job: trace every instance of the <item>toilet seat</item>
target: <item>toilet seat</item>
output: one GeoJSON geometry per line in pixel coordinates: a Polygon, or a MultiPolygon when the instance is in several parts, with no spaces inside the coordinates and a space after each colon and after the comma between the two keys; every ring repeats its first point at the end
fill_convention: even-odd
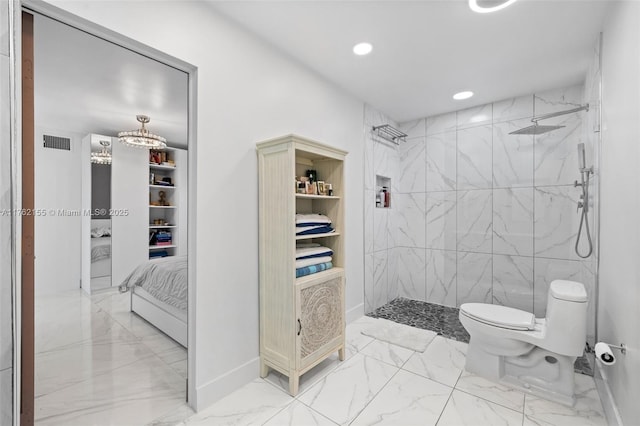
{"type": "Polygon", "coordinates": [[[534,330],[535,322],[535,316],[531,313],[516,309],[504,306],[480,303],[466,303],[461,305],[460,309],[460,313],[474,320],[493,326],[512,330],[527,331],[534,330]]]}

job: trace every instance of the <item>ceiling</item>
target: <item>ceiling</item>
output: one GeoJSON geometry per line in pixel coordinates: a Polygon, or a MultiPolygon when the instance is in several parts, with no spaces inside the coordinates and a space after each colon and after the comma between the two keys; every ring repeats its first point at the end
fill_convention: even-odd
{"type": "Polygon", "coordinates": [[[36,15],[34,24],[35,94],[36,125],[50,129],[82,134],[96,133],[114,137],[121,131],[138,129],[141,125],[136,120],[137,113],[151,116],[151,121],[147,126],[150,131],[167,138],[169,146],[187,148],[188,110],[188,74],[48,18],[36,15]]]}
{"type": "Polygon", "coordinates": [[[387,114],[396,121],[401,122],[549,89],[583,82],[610,1],[564,0],[521,0],[501,11],[488,14],[478,14],[470,11],[466,0],[426,1],[333,1],[327,0],[305,1],[225,1],[209,0],[210,6],[338,86],[387,114]],[[363,40],[373,44],[373,52],[364,58],[352,54],[352,47],[363,40]],[[452,94],[464,90],[475,91],[475,97],[464,101],[453,101],[452,94]]]}

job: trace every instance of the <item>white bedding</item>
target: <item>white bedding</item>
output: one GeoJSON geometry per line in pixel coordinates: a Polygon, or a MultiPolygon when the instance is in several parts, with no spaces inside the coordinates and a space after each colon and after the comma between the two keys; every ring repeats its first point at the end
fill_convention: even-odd
{"type": "Polygon", "coordinates": [[[187,310],[187,256],[177,256],[151,260],[140,265],[120,284],[130,289],[135,286],[141,287],[147,292],[155,298],[167,304],[182,310],[187,310]]]}

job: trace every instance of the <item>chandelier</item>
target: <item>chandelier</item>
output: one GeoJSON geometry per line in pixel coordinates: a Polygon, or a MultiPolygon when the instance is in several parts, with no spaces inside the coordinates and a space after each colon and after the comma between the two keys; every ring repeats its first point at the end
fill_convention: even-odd
{"type": "Polygon", "coordinates": [[[100,144],[102,147],[100,151],[95,152],[91,152],[91,163],[105,165],[110,165],[112,162],[112,157],[111,153],[108,148],[111,142],[102,140],[100,144]]]}
{"type": "Polygon", "coordinates": [[[160,136],[150,133],[148,129],[144,125],[150,122],[150,117],[143,115],[137,115],[136,118],[141,124],[141,128],[133,131],[127,131],[118,133],[118,137],[120,142],[133,147],[151,149],[164,149],[166,146],[166,139],[160,136]]]}

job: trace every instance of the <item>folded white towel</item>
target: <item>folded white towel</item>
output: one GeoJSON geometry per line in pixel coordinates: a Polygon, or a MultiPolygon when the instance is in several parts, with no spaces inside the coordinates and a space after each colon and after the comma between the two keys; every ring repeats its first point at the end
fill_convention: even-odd
{"type": "Polygon", "coordinates": [[[296,250],[296,259],[300,259],[298,258],[326,253],[326,255],[332,255],[333,251],[327,247],[320,246],[318,247],[303,248],[297,247],[296,250]]]}
{"type": "Polygon", "coordinates": [[[310,214],[296,214],[296,224],[311,223],[331,224],[331,219],[325,215],[312,213],[310,214]]]}
{"type": "Polygon", "coordinates": [[[329,262],[333,261],[331,256],[325,256],[323,257],[312,258],[306,259],[296,260],[296,269],[304,267],[323,263],[329,262]]]}
{"type": "Polygon", "coordinates": [[[298,242],[296,246],[297,250],[299,248],[309,248],[320,247],[322,246],[318,243],[304,243],[298,242]]]}

